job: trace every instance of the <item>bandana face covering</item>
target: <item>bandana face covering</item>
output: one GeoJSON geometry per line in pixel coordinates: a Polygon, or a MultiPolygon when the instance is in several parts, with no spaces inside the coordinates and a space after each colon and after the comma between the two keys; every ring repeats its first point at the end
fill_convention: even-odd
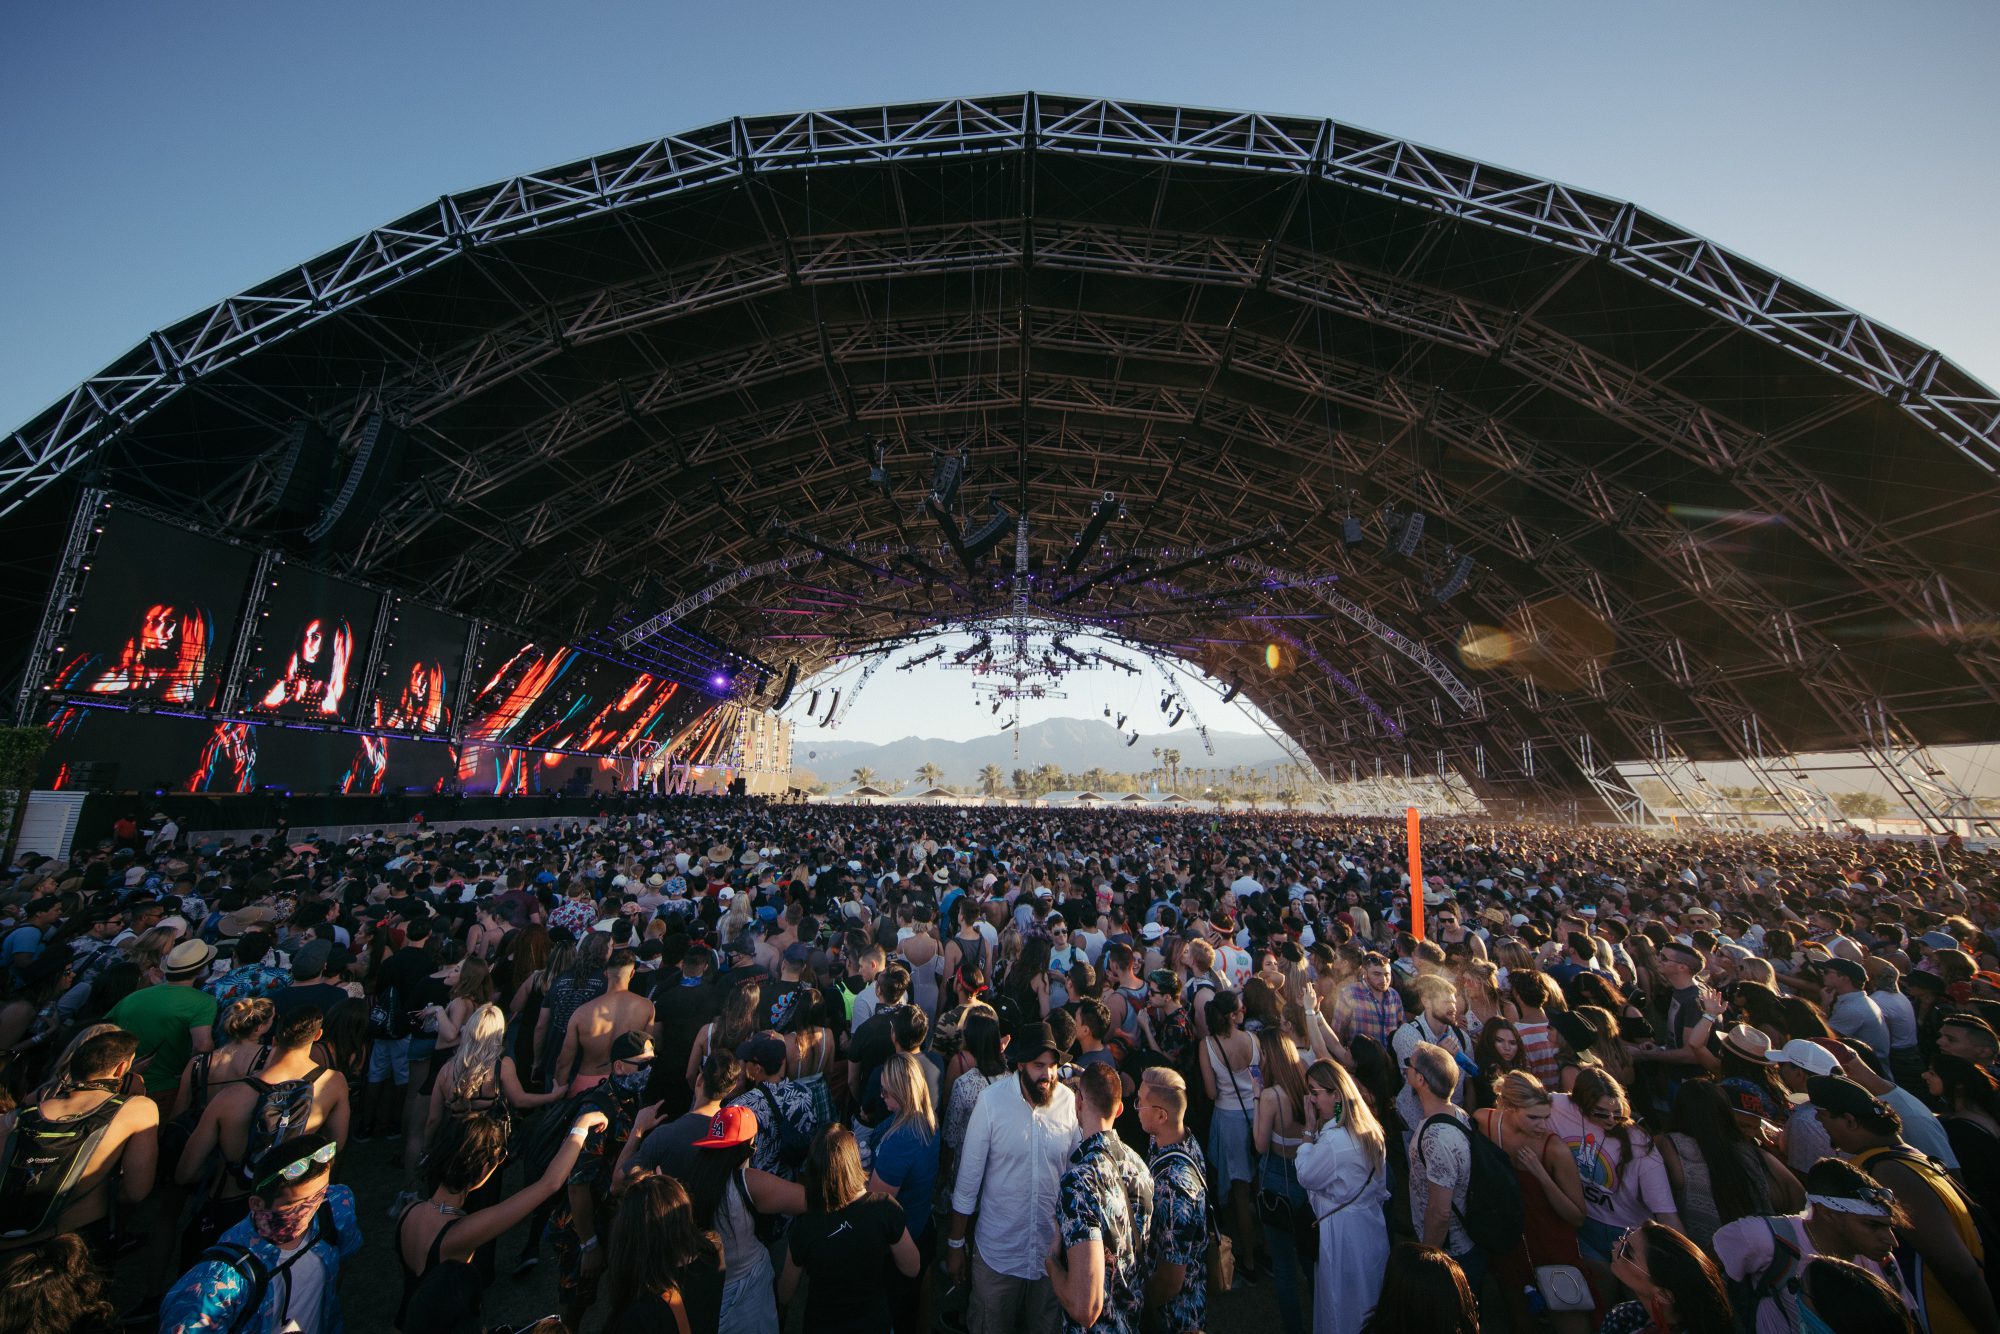
{"type": "Polygon", "coordinates": [[[258,1235],[283,1250],[290,1250],[298,1246],[309,1231],[313,1217],[326,1198],[326,1191],[322,1189],[310,1197],[281,1208],[250,1208],[250,1215],[254,1228],[258,1235]]]}

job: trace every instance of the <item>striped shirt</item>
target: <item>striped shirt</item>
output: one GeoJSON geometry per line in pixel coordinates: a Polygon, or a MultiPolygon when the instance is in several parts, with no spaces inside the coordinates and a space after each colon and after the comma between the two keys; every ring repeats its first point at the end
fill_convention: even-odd
{"type": "Polygon", "coordinates": [[[1523,1056],[1533,1074],[1545,1082],[1554,1080],[1560,1075],[1560,1054],[1555,1036],[1548,1022],[1517,1021],[1515,1025],[1520,1037],[1523,1056]]]}

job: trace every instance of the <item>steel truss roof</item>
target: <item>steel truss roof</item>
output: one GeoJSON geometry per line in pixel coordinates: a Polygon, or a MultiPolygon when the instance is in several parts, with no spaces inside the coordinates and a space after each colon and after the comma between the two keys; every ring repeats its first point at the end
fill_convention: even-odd
{"type": "Polygon", "coordinates": [[[341,428],[378,409],[406,422],[418,444],[398,492],[342,561],[358,572],[478,613],[588,633],[617,605],[645,615],[805,550],[770,527],[776,516],[892,576],[838,560],[739,582],[687,614],[686,623],[805,676],[853,645],[1007,605],[1005,570],[967,578],[921,511],[931,447],[965,454],[964,520],[991,499],[1030,519],[1035,568],[1053,572],[1106,489],[1128,508],[1105,534],[1114,551],[1202,552],[1276,521],[1287,543],[1254,564],[1303,576],[1248,590],[1243,559],[1036,605],[1214,665],[1246,665],[1277,616],[1325,669],[1245,678],[1246,692],[1330,774],[1458,772],[1489,797],[1624,805],[1615,762],[1644,761],[1672,783],[1690,759],[1745,759],[1797,814],[1813,805],[1785,756],[1806,749],[1861,749],[1929,814],[1958,801],[1924,746],[1995,738],[2000,579],[1990,559],[2000,481],[2000,398],[1936,353],[1631,205],[1329,121],[1029,94],[731,121],[442,200],[151,338],[10,438],[0,470],[0,514],[46,517],[85,472],[241,532],[266,530],[281,430],[302,414],[341,428]],[[1566,667],[1555,679],[1446,664],[1467,624],[1527,626],[1566,667]],[[1428,516],[1415,561],[1382,555],[1384,509],[1428,516]],[[1613,631],[1609,651],[1568,640],[1549,599],[1566,598],[1613,631]],[[1471,588],[1443,606],[1429,596],[1450,551],[1480,562],[1471,588]],[[893,496],[865,485],[872,435],[887,441],[893,496]],[[1370,542],[1349,550],[1338,531],[1347,514],[1367,517],[1370,542]]]}

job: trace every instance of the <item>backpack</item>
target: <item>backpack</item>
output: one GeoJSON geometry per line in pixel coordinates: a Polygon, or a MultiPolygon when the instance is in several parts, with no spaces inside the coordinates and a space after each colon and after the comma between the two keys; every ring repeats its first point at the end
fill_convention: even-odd
{"type": "MultiPolygon", "coordinates": [[[[258,1317],[272,1281],[281,1278],[286,1284],[285,1305],[289,1304],[290,1267],[301,1257],[312,1252],[314,1245],[303,1245],[275,1269],[266,1264],[253,1249],[238,1243],[220,1243],[202,1252],[197,1263],[217,1263],[235,1270],[246,1278],[248,1285],[223,1334],[246,1334],[258,1317]]],[[[314,1219],[318,1240],[330,1241],[339,1250],[339,1234],[329,1204],[322,1204],[314,1219]]]]}
{"type": "Polygon", "coordinates": [[[572,1125],[586,1110],[604,1110],[616,1126],[617,1119],[608,1105],[612,1091],[606,1081],[543,1107],[525,1134],[518,1156],[524,1167],[528,1184],[538,1181],[547,1170],[572,1125]]]}
{"type": "Polygon", "coordinates": [[[1754,1278],[1738,1279],[1725,1277],[1725,1286],[1739,1334],[1757,1334],[1758,1314],[1764,1301],[1796,1291],[1796,1276],[1802,1257],[1800,1249],[1792,1237],[1778,1227],[1774,1219],[1766,1217],[1762,1220],[1772,1233],[1773,1261],[1754,1278]]]}
{"type": "Polygon", "coordinates": [[[316,1063],[303,1077],[271,1084],[253,1076],[245,1081],[259,1092],[248,1123],[245,1155],[232,1169],[238,1181],[246,1187],[253,1186],[254,1164],[270,1149],[284,1143],[305,1131],[311,1118],[314,1086],[327,1069],[316,1063]]]}
{"type": "Polygon", "coordinates": [[[0,1238],[13,1239],[31,1236],[54,1225],[70,1202],[80,1177],[125,1099],[115,1095],[85,1114],[60,1120],[46,1117],[35,1107],[20,1112],[8,1142],[4,1168],[0,1168],[0,1238]]]}
{"type": "Polygon", "coordinates": [[[807,1129],[798,1125],[786,1115],[767,1085],[759,1083],[754,1090],[762,1096],[769,1108],[777,1129],[778,1141],[778,1164],[788,1172],[795,1173],[802,1170],[810,1154],[812,1135],[807,1129]]]}
{"type": "Polygon", "coordinates": [[[369,1015],[367,1035],[376,1040],[390,1040],[406,1038],[412,1034],[409,1013],[403,1005],[399,990],[392,984],[384,986],[373,999],[369,1015]]]}
{"type": "Polygon", "coordinates": [[[1520,1188],[1511,1160],[1501,1148],[1449,1113],[1438,1113],[1423,1122],[1418,1134],[1419,1145],[1435,1124],[1447,1123],[1466,1136],[1469,1144],[1471,1172],[1464,1211],[1453,1210],[1460,1225],[1476,1245],[1493,1254],[1507,1253],[1519,1243],[1525,1232],[1525,1210],[1520,1188]]]}

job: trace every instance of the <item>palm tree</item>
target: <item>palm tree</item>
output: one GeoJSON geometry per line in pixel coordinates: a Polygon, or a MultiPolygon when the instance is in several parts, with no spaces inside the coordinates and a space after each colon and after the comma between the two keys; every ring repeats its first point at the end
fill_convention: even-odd
{"type": "Polygon", "coordinates": [[[873,785],[876,780],[876,773],[870,766],[862,765],[855,768],[852,772],[852,781],[857,786],[866,786],[873,785]]]}
{"type": "Polygon", "coordinates": [[[944,771],[935,763],[927,761],[916,768],[915,775],[919,784],[926,788],[935,787],[940,783],[944,775],[944,771]]]}
{"type": "Polygon", "coordinates": [[[1170,748],[1159,753],[1168,772],[1168,783],[1170,788],[1177,787],[1179,779],[1179,767],[1182,756],[1180,751],[1170,748]]]}
{"type": "Polygon", "coordinates": [[[1005,775],[998,765],[988,764],[979,773],[979,783],[982,794],[989,797],[994,797],[998,795],[1005,780],[1005,775]]]}
{"type": "Polygon", "coordinates": [[[1279,790],[1276,794],[1277,799],[1287,812],[1295,809],[1298,803],[1300,794],[1293,788],[1288,786],[1279,790]]]}

